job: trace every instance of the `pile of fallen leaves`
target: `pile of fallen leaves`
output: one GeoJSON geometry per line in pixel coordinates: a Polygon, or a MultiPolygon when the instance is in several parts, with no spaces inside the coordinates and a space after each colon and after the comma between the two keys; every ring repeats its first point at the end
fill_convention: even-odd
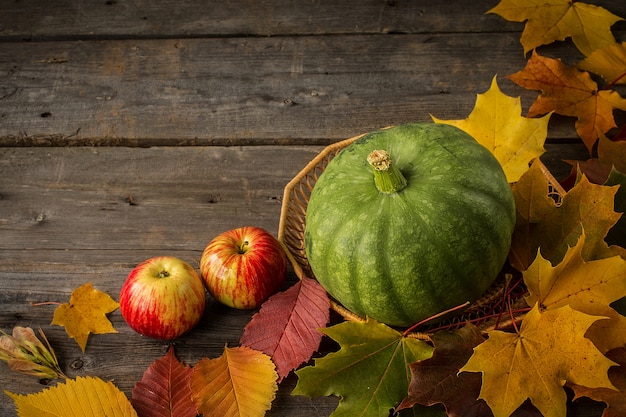
{"type": "MultiPolygon", "coordinates": [[[[577,398],[586,397],[606,404],[603,417],[626,416],[626,321],[624,304],[626,285],[626,207],[626,126],[607,138],[616,125],[613,110],[626,110],[626,101],[612,88],[626,82],[626,43],[617,44],[609,28],[620,18],[597,6],[569,0],[547,0],[541,5],[527,5],[527,0],[503,0],[490,11],[512,21],[526,22],[521,41],[525,53],[532,53],[524,69],[507,77],[518,85],[541,92],[524,118],[519,98],[508,97],[500,91],[495,76],[488,92],[479,95],[472,113],[465,120],[435,121],[460,127],[493,152],[502,165],[514,192],[518,216],[510,256],[510,268],[503,273],[507,285],[497,303],[500,308],[484,313],[496,322],[488,328],[470,320],[460,326],[415,333],[415,329],[397,330],[370,319],[344,321],[329,327],[330,302],[326,293],[316,281],[307,277],[265,302],[246,327],[238,347],[226,347],[219,358],[203,358],[192,367],[178,361],[172,348],[148,368],[128,399],[113,384],[94,377],[67,378],[60,370],[54,351],[43,335],[41,342],[30,328],[15,328],[12,335],[0,335],[0,357],[14,370],[45,378],[66,378],[65,382],[30,396],[7,393],[14,401],[20,416],[40,416],[44,410],[52,415],[82,415],[137,416],[263,416],[271,406],[279,383],[294,370],[299,378],[293,395],[341,397],[334,416],[389,416],[390,410],[401,415],[507,417],[512,416],[565,417],[568,398],[564,386],[577,398]],[[552,113],[574,117],[577,132],[590,153],[587,161],[572,161],[572,175],[556,187],[540,162],[552,113]],[[585,57],[575,66],[539,54],[535,48],[569,37],[585,57]],[[324,335],[336,341],[339,350],[315,359],[313,364],[300,368],[312,358],[324,335]]],[[[87,284],[75,290],[69,302],[56,308],[52,323],[64,326],[84,351],[89,334],[115,332],[106,315],[119,306],[112,298],[87,284]]]]}

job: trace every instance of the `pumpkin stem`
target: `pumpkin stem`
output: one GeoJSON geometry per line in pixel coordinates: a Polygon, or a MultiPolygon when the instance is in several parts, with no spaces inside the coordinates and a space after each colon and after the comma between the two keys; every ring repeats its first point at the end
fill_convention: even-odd
{"type": "Polygon", "coordinates": [[[407,186],[407,180],[396,166],[392,164],[391,158],[387,151],[383,150],[374,150],[368,155],[367,160],[373,170],[374,176],[374,180],[376,187],[381,193],[392,194],[400,191],[407,186]]]}

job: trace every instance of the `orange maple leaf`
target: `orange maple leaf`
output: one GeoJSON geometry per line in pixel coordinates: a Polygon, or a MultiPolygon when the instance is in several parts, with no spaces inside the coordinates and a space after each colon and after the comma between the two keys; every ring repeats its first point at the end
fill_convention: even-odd
{"type": "Polygon", "coordinates": [[[598,90],[597,83],[593,81],[588,73],[566,65],[559,60],[543,57],[535,51],[524,69],[507,77],[522,87],[533,90],[540,90],[541,94],[529,109],[528,116],[532,117],[548,113],[552,111],[561,115],[577,117],[576,130],[590,152],[598,139],[616,125],[613,115],[614,108],[626,110],[626,101],[617,92],[609,90],[598,90]]]}

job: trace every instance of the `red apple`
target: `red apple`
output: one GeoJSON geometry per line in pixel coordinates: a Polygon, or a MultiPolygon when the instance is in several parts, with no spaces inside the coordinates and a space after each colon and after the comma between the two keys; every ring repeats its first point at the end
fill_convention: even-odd
{"type": "Polygon", "coordinates": [[[119,302],[122,316],[132,329],[145,336],[165,340],[174,339],[188,331],[198,323],[204,312],[206,295],[205,289],[202,280],[194,268],[184,261],[172,256],[161,256],[148,259],[139,264],[131,271],[121,289],[119,302]]]}
{"type": "Polygon", "coordinates": [[[202,255],[200,263],[200,273],[209,292],[212,296],[225,305],[240,309],[248,309],[255,308],[261,304],[271,295],[279,290],[285,279],[286,269],[286,256],[278,240],[265,230],[258,227],[250,226],[235,229],[221,233],[208,244],[202,255]]]}

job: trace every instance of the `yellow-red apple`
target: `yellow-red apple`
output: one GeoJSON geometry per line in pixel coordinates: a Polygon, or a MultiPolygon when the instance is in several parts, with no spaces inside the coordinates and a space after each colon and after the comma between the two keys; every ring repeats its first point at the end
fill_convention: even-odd
{"type": "Polygon", "coordinates": [[[248,309],[255,308],[261,304],[271,295],[279,290],[285,279],[286,269],[286,256],[278,240],[265,230],[255,226],[248,226],[227,231],[220,234],[209,243],[203,252],[200,263],[200,273],[209,292],[215,299],[228,306],[240,309],[248,309]]]}
{"type": "Polygon", "coordinates": [[[121,289],[120,294],[120,308],[122,316],[132,329],[145,336],[165,340],[175,339],[190,330],[198,323],[204,312],[206,297],[203,281],[193,267],[181,259],[171,256],[161,256],[148,259],[139,264],[131,271],[121,289]]]}

